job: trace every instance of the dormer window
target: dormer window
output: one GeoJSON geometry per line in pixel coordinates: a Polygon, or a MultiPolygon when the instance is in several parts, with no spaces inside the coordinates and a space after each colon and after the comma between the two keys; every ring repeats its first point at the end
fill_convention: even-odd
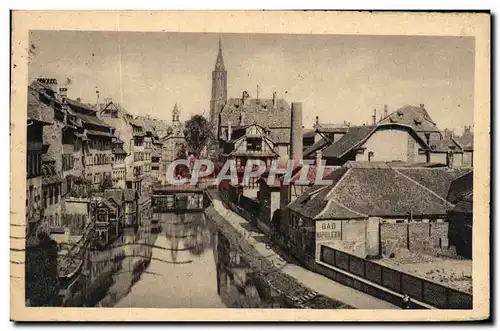
{"type": "Polygon", "coordinates": [[[422,123],[420,120],[416,119],[415,118],[414,123],[417,125],[421,125],[422,123]]]}
{"type": "Polygon", "coordinates": [[[399,118],[402,118],[403,116],[403,112],[399,111],[397,111],[397,114],[399,118]]]}

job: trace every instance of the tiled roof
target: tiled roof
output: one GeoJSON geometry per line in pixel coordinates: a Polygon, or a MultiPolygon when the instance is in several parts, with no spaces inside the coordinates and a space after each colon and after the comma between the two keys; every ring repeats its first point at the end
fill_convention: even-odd
{"type": "Polygon", "coordinates": [[[434,192],[392,168],[382,166],[369,168],[363,167],[353,167],[357,164],[351,164],[351,168],[343,167],[335,171],[331,175],[334,179],[333,183],[308,200],[308,194],[314,191],[314,186],[290,205],[291,209],[310,218],[325,218],[336,219],[358,217],[365,215],[383,217],[399,217],[406,218],[410,212],[415,216],[444,215],[447,209],[454,206],[434,192]]]}
{"type": "Polygon", "coordinates": [[[469,193],[473,193],[473,171],[467,171],[467,172],[458,177],[458,176],[450,183],[448,192],[447,193],[447,200],[453,203],[457,202],[463,196],[469,193]]]}
{"type": "MultiPolygon", "coordinates": [[[[315,182],[317,174],[318,167],[316,165],[312,165],[308,167],[308,172],[306,177],[308,182],[307,186],[308,185],[312,185],[315,182]]],[[[323,174],[322,178],[325,179],[329,177],[334,171],[340,168],[339,166],[324,166],[323,169],[323,174]]],[[[301,172],[302,171],[298,171],[292,176],[291,181],[292,183],[296,184],[296,182],[300,180],[301,172]]],[[[300,184],[303,185],[305,184],[300,184]]]]}
{"type": "Polygon", "coordinates": [[[356,147],[378,127],[376,126],[357,126],[349,128],[349,131],[336,142],[328,147],[323,151],[323,157],[334,157],[339,158],[356,147]]]}
{"type": "Polygon", "coordinates": [[[429,143],[429,147],[430,145],[432,151],[437,152],[443,152],[445,153],[451,150],[455,152],[462,152],[462,146],[453,138],[443,138],[445,139],[435,140],[431,140],[429,143]]]}
{"type": "Polygon", "coordinates": [[[321,139],[317,141],[311,146],[310,146],[304,150],[303,155],[306,156],[310,156],[317,151],[325,147],[330,144],[330,142],[324,138],[321,138],[321,139]]]}
{"type": "Polygon", "coordinates": [[[393,123],[397,123],[411,126],[416,132],[440,132],[435,123],[431,118],[425,108],[407,105],[397,110],[381,120],[379,124],[393,123]]]}
{"type": "Polygon", "coordinates": [[[352,150],[361,146],[367,138],[376,131],[393,128],[403,129],[420,141],[422,145],[427,146],[425,141],[414,131],[412,127],[404,124],[395,123],[389,124],[381,124],[369,126],[359,126],[351,127],[347,133],[343,135],[340,139],[323,150],[323,156],[327,158],[340,158],[352,150]]]}
{"type": "Polygon", "coordinates": [[[107,108],[111,109],[115,109],[119,112],[123,114],[131,115],[122,105],[116,102],[110,101],[111,102],[104,103],[100,103],[98,107],[101,112],[107,108]]]}
{"type": "Polygon", "coordinates": [[[460,137],[456,139],[458,140],[458,141],[462,146],[465,151],[472,151],[473,149],[474,136],[473,133],[469,132],[465,133],[460,137]]]}
{"type": "MultiPolygon", "coordinates": [[[[92,115],[80,113],[80,112],[74,110],[74,109],[70,108],[69,110],[68,108],[68,113],[76,117],[82,121],[84,123],[103,127],[108,128],[112,128],[114,127],[110,125],[101,120],[96,116],[95,112],[91,113],[92,115]]],[[[71,99],[67,99],[69,105],[70,100],[71,99]]],[[[78,106],[76,107],[80,107],[82,106],[78,106]]]]}
{"type": "Polygon", "coordinates": [[[348,169],[344,167],[341,167],[334,171],[328,176],[326,178],[333,181],[331,186],[318,185],[314,185],[310,188],[302,195],[300,196],[288,206],[292,210],[296,212],[309,218],[315,218],[324,208],[327,204],[325,198],[329,191],[330,187],[335,185],[344,175],[348,169]]]}
{"type": "Polygon", "coordinates": [[[137,199],[137,193],[135,189],[125,189],[124,192],[124,201],[129,202],[131,202],[137,199]]]}
{"type": "Polygon", "coordinates": [[[433,191],[441,197],[447,199],[450,186],[454,180],[470,171],[469,169],[461,169],[444,167],[436,168],[398,168],[394,168],[399,172],[433,191]]]}
{"type": "Polygon", "coordinates": [[[124,194],[122,190],[116,189],[106,189],[104,192],[104,197],[107,199],[112,198],[119,204],[121,204],[124,198],[124,194]]]}
{"type": "Polygon", "coordinates": [[[345,124],[328,124],[322,123],[324,124],[319,123],[315,128],[316,132],[327,133],[346,133],[350,129],[349,125],[345,124]]]}
{"type": "Polygon", "coordinates": [[[112,151],[113,154],[127,154],[127,153],[123,148],[119,147],[120,148],[113,148],[112,151]]]}
{"type": "Polygon", "coordinates": [[[455,205],[450,211],[458,213],[462,213],[471,214],[473,213],[473,194],[472,192],[461,196],[461,197],[456,203],[455,205]]]}
{"type": "Polygon", "coordinates": [[[69,106],[73,108],[80,108],[85,110],[96,115],[96,109],[91,105],[80,102],[79,101],[67,98],[66,97],[66,102],[68,105],[69,106]]]}
{"type": "Polygon", "coordinates": [[[53,122],[54,116],[54,110],[49,106],[44,103],[39,99],[38,92],[30,87],[28,87],[28,119],[44,122],[49,124],[53,122]]]}
{"type": "Polygon", "coordinates": [[[306,130],[303,134],[303,138],[312,138],[316,135],[316,131],[314,130],[306,130]]]}
{"type": "MultiPolygon", "coordinates": [[[[278,129],[283,129],[290,128],[291,120],[291,109],[288,103],[282,99],[276,99],[276,107],[273,106],[273,99],[246,99],[244,106],[241,98],[231,98],[226,103],[220,113],[221,122],[219,126],[227,127],[228,121],[236,125],[240,123],[240,115],[242,115],[244,125],[255,123],[272,130],[270,131],[272,132],[278,129]]],[[[289,131],[285,133],[283,132],[276,134],[279,139],[277,142],[282,143],[290,143],[290,135],[289,131]]]]}

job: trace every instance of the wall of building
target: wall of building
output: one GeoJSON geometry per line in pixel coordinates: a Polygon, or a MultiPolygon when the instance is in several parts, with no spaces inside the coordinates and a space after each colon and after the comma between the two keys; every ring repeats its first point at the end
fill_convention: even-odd
{"type": "Polygon", "coordinates": [[[396,160],[406,162],[425,162],[425,155],[419,155],[418,150],[420,146],[419,142],[404,129],[394,128],[381,128],[371,135],[365,143],[360,147],[365,148],[364,153],[356,155],[356,161],[368,161],[370,152],[374,152],[371,161],[392,161],[396,160]],[[391,148],[387,148],[387,143],[391,141],[391,148]]]}
{"type": "Polygon", "coordinates": [[[473,152],[471,152],[465,151],[463,155],[463,165],[465,166],[472,166],[473,164],[473,152]]]}
{"type": "Polygon", "coordinates": [[[405,223],[382,223],[380,227],[381,253],[387,255],[394,253],[401,249],[408,249],[411,251],[418,251],[432,254],[442,249],[448,249],[448,222],[430,222],[428,223],[418,222],[405,223]]]}

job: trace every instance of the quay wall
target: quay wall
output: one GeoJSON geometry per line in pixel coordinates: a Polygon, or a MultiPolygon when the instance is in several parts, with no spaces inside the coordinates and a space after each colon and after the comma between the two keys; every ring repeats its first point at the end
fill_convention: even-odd
{"type": "Polygon", "coordinates": [[[212,199],[212,192],[206,190],[205,197],[205,205],[207,206],[204,212],[206,217],[216,224],[218,229],[227,239],[233,248],[237,250],[249,264],[249,268],[258,275],[258,277],[279,294],[291,305],[296,308],[329,309],[356,309],[339,301],[319,295],[296,280],[292,277],[282,272],[278,269],[247,241],[243,233],[241,233],[214,208],[210,203],[212,199]],[[318,305],[314,302],[322,302],[318,305]]]}

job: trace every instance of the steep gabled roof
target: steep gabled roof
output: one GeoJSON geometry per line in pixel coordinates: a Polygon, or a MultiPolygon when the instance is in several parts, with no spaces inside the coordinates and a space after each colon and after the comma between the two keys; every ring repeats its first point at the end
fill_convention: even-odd
{"type": "Polygon", "coordinates": [[[306,156],[311,156],[319,150],[322,149],[327,146],[331,143],[330,141],[324,138],[319,139],[321,140],[316,141],[313,145],[308,147],[303,151],[303,155],[306,156]]]}
{"type": "Polygon", "coordinates": [[[282,99],[276,99],[276,107],[274,107],[272,99],[246,99],[244,105],[241,98],[231,98],[226,103],[220,113],[221,122],[220,127],[226,127],[228,122],[238,125],[240,122],[240,116],[243,116],[243,123],[255,123],[271,130],[271,135],[276,142],[281,143],[290,143],[291,109],[288,103],[282,99]]]}
{"type": "Polygon", "coordinates": [[[359,145],[365,139],[372,133],[374,132],[377,127],[375,126],[356,126],[350,128],[348,132],[337,141],[328,147],[323,151],[323,157],[334,157],[339,158],[353,149],[359,145]]]}
{"type": "Polygon", "coordinates": [[[440,132],[436,124],[429,115],[426,108],[407,105],[395,111],[386,117],[381,120],[378,124],[397,123],[406,125],[410,126],[417,132],[440,132]]]}
{"type": "Polygon", "coordinates": [[[446,138],[442,139],[435,139],[430,141],[429,144],[431,151],[441,153],[446,153],[450,151],[454,151],[455,153],[459,153],[463,152],[463,149],[461,145],[456,139],[452,138],[446,138]]]}
{"type": "Polygon", "coordinates": [[[28,116],[28,120],[35,120],[47,124],[51,124],[54,119],[54,109],[42,102],[39,98],[39,92],[32,88],[28,86],[28,102],[27,106],[28,116]]]}

